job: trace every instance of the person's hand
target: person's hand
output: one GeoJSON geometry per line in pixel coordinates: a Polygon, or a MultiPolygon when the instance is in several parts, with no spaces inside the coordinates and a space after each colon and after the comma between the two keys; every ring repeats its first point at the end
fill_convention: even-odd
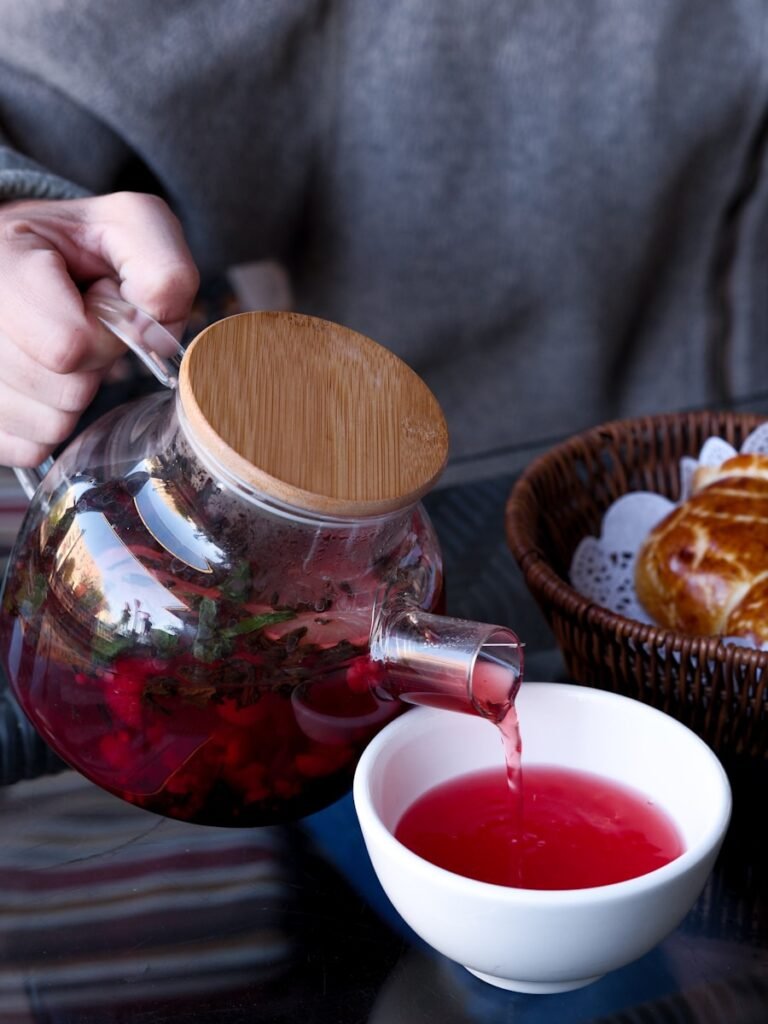
{"type": "Polygon", "coordinates": [[[106,371],[127,349],[84,311],[83,292],[87,289],[114,293],[117,282],[121,296],[146,311],[178,336],[186,320],[200,280],[179,223],[162,199],[137,193],[118,193],[85,199],[12,201],[0,205],[0,465],[34,467],[71,434],[82,412],[90,403],[106,371]]]}

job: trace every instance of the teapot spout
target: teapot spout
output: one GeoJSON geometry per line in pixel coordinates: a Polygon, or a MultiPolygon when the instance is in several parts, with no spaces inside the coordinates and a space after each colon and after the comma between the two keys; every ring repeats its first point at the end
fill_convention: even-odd
{"type": "Polygon", "coordinates": [[[428,613],[406,602],[400,602],[395,607],[382,609],[373,632],[370,658],[381,666],[379,697],[402,700],[409,703],[477,714],[499,723],[514,703],[523,675],[523,644],[512,630],[502,626],[480,623],[428,613]]]}

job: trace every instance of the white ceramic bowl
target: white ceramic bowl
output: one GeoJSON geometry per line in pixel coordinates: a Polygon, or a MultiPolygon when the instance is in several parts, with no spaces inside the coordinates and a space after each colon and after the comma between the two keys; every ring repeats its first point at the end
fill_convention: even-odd
{"type": "Polygon", "coordinates": [[[672,862],[645,875],[619,883],[584,889],[549,891],[519,889],[475,881],[435,866],[404,847],[392,834],[404,810],[427,789],[466,772],[504,764],[498,729],[481,718],[424,708],[413,710],[390,724],[365,748],[354,780],[354,802],[371,861],[387,895],[401,916],[429,945],[491,984],[522,992],[555,992],[578,988],[640,957],[673,931],[697,899],[714,864],[731,815],[731,793],[726,774],[712,750],[684,725],[647,705],[606,691],[556,683],[523,683],[517,702],[523,743],[523,764],[549,764],[592,772],[642,791],[675,821],[686,851],[672,862]]]}

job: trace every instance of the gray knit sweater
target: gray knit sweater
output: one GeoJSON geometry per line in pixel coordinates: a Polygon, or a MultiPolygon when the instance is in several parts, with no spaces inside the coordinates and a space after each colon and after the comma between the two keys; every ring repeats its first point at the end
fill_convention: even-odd
{"type": "Polygon", "coordinates": [[[768,180],[762,169],[768,102],[766,0],[298,0],[0,0],[0,196],[71,196],[126,187],[160,192],[178,213],[204,274],[265,256],[280,259],[290,272],[296,308],[346,324],[393,348],[427,379],[447,411],[455,456],[572,431],[614,416],[723,401],[768,386],[768,232],[768,180]]]}

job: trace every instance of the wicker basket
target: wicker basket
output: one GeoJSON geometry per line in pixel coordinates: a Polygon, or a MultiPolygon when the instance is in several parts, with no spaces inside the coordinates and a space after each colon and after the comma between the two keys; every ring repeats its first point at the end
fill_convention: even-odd
{"type": "Polygon", "coordinates": [[[698,412],[615,421],[573,437],[534,461],[515,485],[506,505],[506,538],[529,587],[551,625],[571,678],[576,682],[622,693],[664,710],[689,726],[723,758],[768,758],[768,652],[723,644],[715,637],[688,636],[640,623],[593,604],[568,583],[568,569],[579,540],[588,535],[599,535],[603,514],[618,497],[633,490],[654,490],[676,501],[679,496],[679,459],[684,455],[696,456],[706,438],[720,435],[738,449],[747,435],[766,418],[754,415],[698,412]]]}

